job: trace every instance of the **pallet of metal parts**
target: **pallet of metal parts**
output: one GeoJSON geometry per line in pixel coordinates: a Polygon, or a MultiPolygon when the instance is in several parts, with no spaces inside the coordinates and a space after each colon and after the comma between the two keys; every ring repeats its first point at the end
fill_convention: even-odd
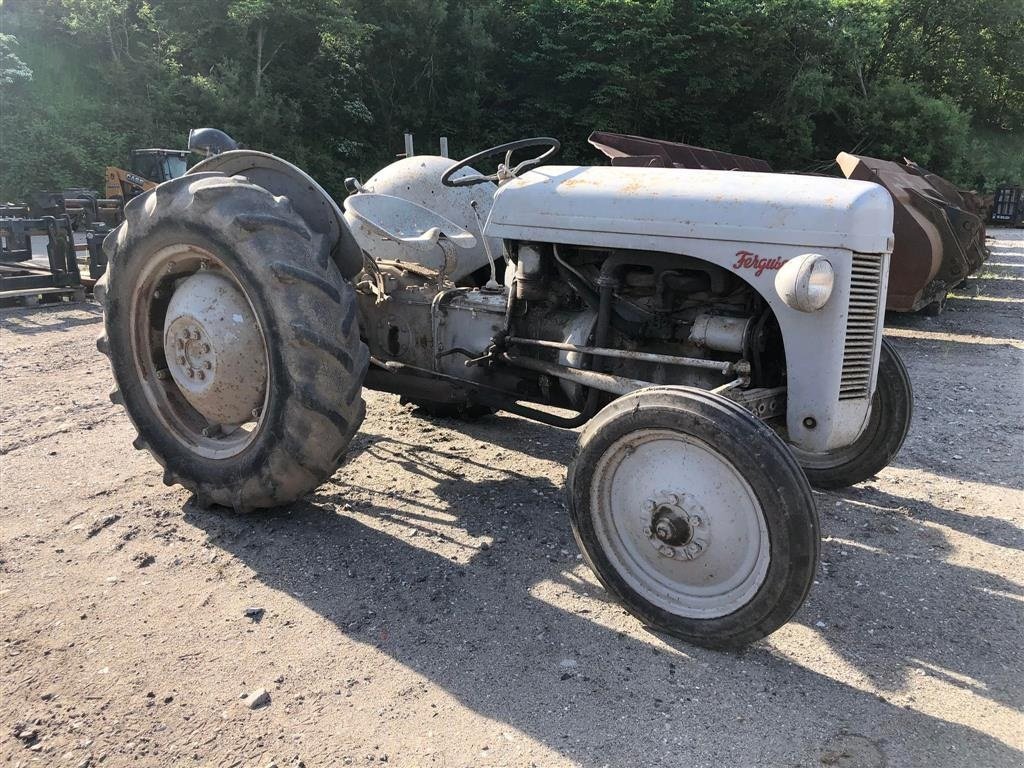
{"type": "Polygon", "coordinates": [[[29,194],[27,199],[30,217],[39,218],[50,216],[55,217],[63,216],[67,213],[63,191],[39,190],[29,194]]]}
{"type": "Polygon", "coordinates": [[[98,191],[81,188],[73,188],[62,190],[66,212],[71,218],[73,229],[78,230],[92,227],[96,222],[115,226],[120,222],[122,215],[120,200],[103,198],[98,191]]]}
{"type": "Polygon", "coordinates": [[[0,203],[0,218],[23,218],[29,216],[29,206],[25,203],[5,202],[7,203],[0,203]]]}
{"type": "Polygon", "coordinates": [[[1024,226],[1024,188],[1019,185],[1003,185],[996,189],[989,219],[991,223],[1007,226],[1024,226]]]}
{"type": "Polygon", "coordinates": [[[37,303],[41,300],[80,299],[84,295],[74,247],[74,238],[70,220],[66,214],[59,217],[47,216],[36,218],[14,218],[0,219],[0,305],[37,303]],[[32,237],[46,237],[47,261],[43,264],[33,258],[32,237]]]}

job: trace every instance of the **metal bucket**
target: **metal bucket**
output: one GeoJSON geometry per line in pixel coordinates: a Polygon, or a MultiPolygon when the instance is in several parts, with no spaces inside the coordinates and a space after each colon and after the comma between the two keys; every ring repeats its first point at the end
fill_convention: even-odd
{"type": "Polygon", "coordinates": [[[876,182],[886,188],[894,199],[894,248],[891,261],[887,299],[887,310],[901,312],[916,311],[927,307],[933,311],[940,310],[948,292],[981,266],[989,255],[985,245],[985,228],[981,218],[967,209],[967,205],[957,189],[946,180],[909,161],[905,165],[869,157],[840,153],[836,161],[847,178],[876,182]]]}

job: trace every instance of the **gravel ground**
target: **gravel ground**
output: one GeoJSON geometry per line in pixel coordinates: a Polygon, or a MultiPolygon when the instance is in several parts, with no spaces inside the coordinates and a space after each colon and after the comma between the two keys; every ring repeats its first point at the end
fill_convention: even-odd
{"type": "Polygon", "coordinates": [[[368,393],[368,417],[346,464],[315,495],[280,512],[242,517],[193,509],[183,490],[164,488],[156,462],[131,448],[132,429],[123,413],[106,400],[111,374],[92,344],[102,320],[94,304],[0,312],[2,459],[0,760],[11,766],[445,766],[1020,766],[1024,761],[1022,626],[1024,594],[1024,405],[1024,230],[993,230],[991,262],[939,318],[892,316],[888,333],[907,362],[916,390],[916,419],[903,453],[877,479],[845,492],[815,494],[823,524],[822,563],[814,591],[796,619],[770,638],[739,654],[705,651],[648,632],[605,595],[579,558],[562,502],[563,467],[576,435],[504,415],[464,425],[416,417],[393,396],[368,393]]]}

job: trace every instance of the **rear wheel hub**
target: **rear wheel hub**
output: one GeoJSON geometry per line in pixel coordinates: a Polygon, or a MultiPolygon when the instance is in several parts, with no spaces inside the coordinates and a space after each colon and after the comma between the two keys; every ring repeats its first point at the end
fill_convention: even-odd
{"type": "Polygon", "coordinates": [[[253,412],[264,403],[267,379],[266,353],[257,321],[245,296],[229,277],[210,270],[201,270],[181,282],[174,291],[165,316],[163,338],[168,371],[184,397],[195,410],[212,424],[232,426],[252,421],[253,412]]]}

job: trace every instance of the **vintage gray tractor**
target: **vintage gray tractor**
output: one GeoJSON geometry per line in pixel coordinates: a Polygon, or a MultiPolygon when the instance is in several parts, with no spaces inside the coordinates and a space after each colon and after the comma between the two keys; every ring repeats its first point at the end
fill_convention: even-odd
{"type": "Polygon", "coordinates": [[[868,182],[760,173],[543,165],[559,148],[555,139],[536,138],[495,147],[459,162],[425,155],[401,159],[362,183],[350,178],[343,211],[309,175],[277,157],[253,151],[226,151],[129,202],[124,223],[107,238],[104,351],[117,381],[112,400],[124,405],[139,434],[134,447],[149,450],[165,469],[165,482],[185,486],[200,505],[226,505],[240,512],[290,503],[333,476],[364,416],[363,387],[395,393],[435,414],[471,417],[501,410],[563,428],[583,427],[568,470],[567,499],[576,540],[601,583],[644,623],[695,643],[721,647],[749,643],[779,628],[800,607],[814,578],[819,544],[818,517],[809,484],[835,488],[869,478],[895,457],[909,426],[912,396],[905,368],[881,336],[893,210],[886,190],[868,182]],[[497,173],[484,176],[471,167],[497,155],[497,173]],[[513,154],[533,148],[544,153],[514,165],[513,154]]]}

